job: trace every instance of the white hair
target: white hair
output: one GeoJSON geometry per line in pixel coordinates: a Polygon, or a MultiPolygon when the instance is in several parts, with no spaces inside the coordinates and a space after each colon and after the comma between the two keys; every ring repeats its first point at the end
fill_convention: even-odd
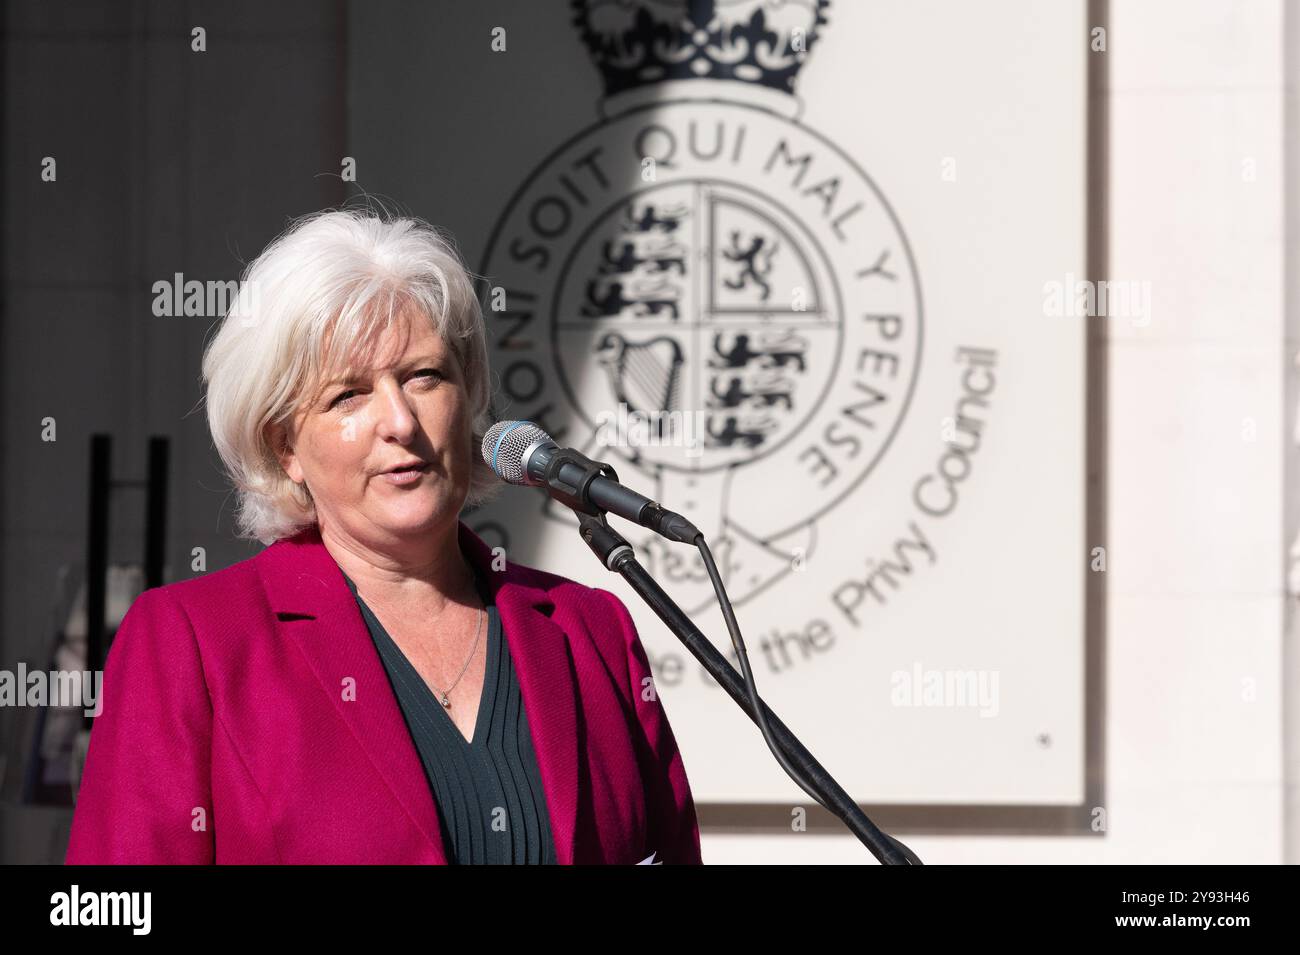
{"type": "Polygon", "coordinates": [[[379,333],[410,305],[428,320],[458,360],[469,394],[475,442],[467,507],[490,499],[502,484],[476,453],[484,432],[491,425],[489,371],[482,310],[472,280],[449,234],[416,217],[394,218],[364,210],[327,210],[297,219],[246,268],[241,283],[241,300],[228,311],[202,357],[208,422],[214,443],[238,496],[237,535],[269,544],[316,522],[317,515],[309,492],[287,477],[271,444],[271,434],[318,394],[319,383],[339,377],[373,354],[379,333]]]}

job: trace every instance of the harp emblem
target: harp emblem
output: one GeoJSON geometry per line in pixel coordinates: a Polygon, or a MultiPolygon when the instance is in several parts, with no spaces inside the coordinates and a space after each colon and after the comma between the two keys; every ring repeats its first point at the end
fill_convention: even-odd
{"type": "MultiPolygon", "coordinates": [[[[627,405],[629,412],[681,411],[680,385],[684,354],[680,344],[673,336],[661,335],[642,341],[632,341],[617,332],[609,332],[600,337],[596,350],[597,359],[607,375],[610,388],[617,400],[627,405]]],[[[664,439],[664,418],[656,418],[656,436],[664,439]]]]}

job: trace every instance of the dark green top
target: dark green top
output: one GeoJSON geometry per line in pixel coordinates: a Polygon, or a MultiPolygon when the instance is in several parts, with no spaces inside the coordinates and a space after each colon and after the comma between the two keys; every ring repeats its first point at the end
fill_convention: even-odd
{"type": "Polygon", "coordinates": [[[359,595],[353,581],[345,575],[380,656],[422,762],[438,812],[444,848],[451,864],[556,864],[547,806],[517,677],[495,605],[480,586],[487,613],[485,680],[472,742],[467,741],[418,672],[359,595]]]}

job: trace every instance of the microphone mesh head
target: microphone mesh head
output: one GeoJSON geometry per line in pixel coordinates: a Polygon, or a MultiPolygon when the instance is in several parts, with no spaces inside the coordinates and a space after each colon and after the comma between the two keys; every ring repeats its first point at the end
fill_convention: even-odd
{"type": "Polygon", "coordinates": [[[539,441],[551,441],[550,436],[535,424],[525,421],[504,421],[495,423],[485,434],[482,445],[482,456],[490,468],[507,483],[519,485],[528,484],[523,455],[528,448],[539,441]]]}

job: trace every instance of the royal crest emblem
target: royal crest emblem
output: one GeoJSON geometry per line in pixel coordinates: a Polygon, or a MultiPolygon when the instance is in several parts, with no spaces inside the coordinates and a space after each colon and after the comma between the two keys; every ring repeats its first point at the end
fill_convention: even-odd
{"type": "MultiPolygon", "coordinates": [[[[566,142],[538,166],[512,198],[492,234],[481,272],[503,306],[488,311],[491,346],[508,417],[536,420],[561,442],[617,464],[626,482],[689,517],[708,536],[736,606],[777,583],[816,548],[817,524],[845,503],[885,454],[906,413],[919,370],[922,339],[921,287],[903,229],[879,189],[849,155],[802,122],[795,80],[826,21],[827,1],[606,2],[578,0],[574,20],[604,79],[603,119],[566,142]]],[[[688,612],[714,602],[703,567],[629,528],[627,536],[688,612]]]]}

